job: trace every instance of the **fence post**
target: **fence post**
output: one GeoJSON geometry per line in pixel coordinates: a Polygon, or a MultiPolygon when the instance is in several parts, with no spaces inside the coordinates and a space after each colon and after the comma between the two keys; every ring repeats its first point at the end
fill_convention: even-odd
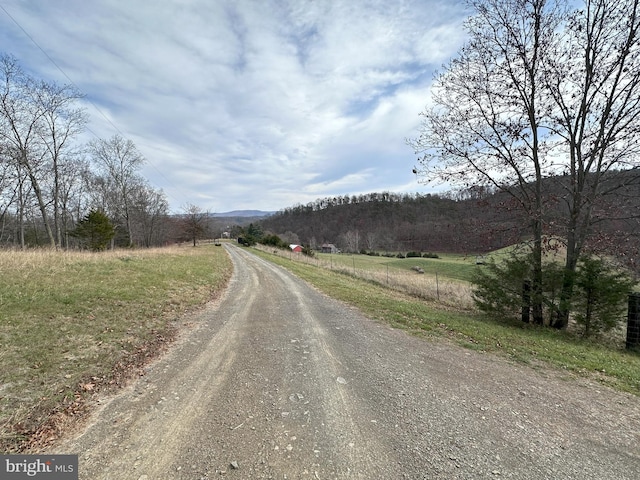
{"type": "Polygon", "coordinates": [[[628,300],[628,313],[627,326],[626,349],[631,350],[640,350],[640,294],[634,293],[629,295],[628,300]]]}

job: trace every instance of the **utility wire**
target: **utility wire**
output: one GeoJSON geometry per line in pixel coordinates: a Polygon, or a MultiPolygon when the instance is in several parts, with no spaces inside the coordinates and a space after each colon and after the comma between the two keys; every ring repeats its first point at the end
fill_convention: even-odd
{"type": "MultiPolygon", "coordinates": [[[[1,3],[0,8],[31,41],[74,87],[80,92],[83,92],[77,85],[55,61],[38,43],[26,30],[6,9],[1,3]]],[[[111,120],[91,99],[87,98],[85,99],[122,137],[126,138],[126,136],[111,120]]],[[[185,198],[189,198],[185,194],[178,189],[176,185],[171,182],[153,163],[146,159],[149,164],[162,178],[185,198]]],[[[92,130],[87,127],[85,127],[89,132],[99,139],[99,137],[92,130]]],[[[178,200],[174,196],[173,199],[178,200]]]]}

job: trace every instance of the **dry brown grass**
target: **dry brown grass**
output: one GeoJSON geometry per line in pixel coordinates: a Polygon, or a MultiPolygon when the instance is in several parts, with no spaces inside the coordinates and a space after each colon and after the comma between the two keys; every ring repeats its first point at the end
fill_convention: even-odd
{"type": "MultiPolygon", "coordinates": [[[[472,297],[472,289],[470,283],[465,281],[449,278],[445,275],[421,274],[414,271],[391,269],[380,263],[374,258],[359,254],[356,266],[352,267],[347,265],[343,262],[334,262],[318,257],[310,257],[300,254],[292,254],[287,251],[256,245],[256,249],[285,258],[307,264],[355,276],[410,295],[418,298],[437,302],[443,306],[454,307],[464,310],[470,310],[474,308],[472,297]]],[[[410,258],[405,261],[411,262],[410,258]]]]}

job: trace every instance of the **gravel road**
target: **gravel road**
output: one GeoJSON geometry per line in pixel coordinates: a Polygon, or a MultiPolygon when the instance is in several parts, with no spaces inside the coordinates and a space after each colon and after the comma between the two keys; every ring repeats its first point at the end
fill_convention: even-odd
{"type": "Polygon", "coordinates": [[[196,326],[183,336],[171,351],[148,368],[146,375],[116,397],[105,399],[85,430],[58,447],[60,453],[79,453],[80,479],[152,480],[232,478],[239,479],[449,479],[506,478],[535,479],[640,479],[640,399],[553,371],[538,370],[439,342],[425,341],[366,318],[356,310],[323,295],[294,276],[236,246],[227,246],[236,268],[226,295],[191,319],[196,326]]]}

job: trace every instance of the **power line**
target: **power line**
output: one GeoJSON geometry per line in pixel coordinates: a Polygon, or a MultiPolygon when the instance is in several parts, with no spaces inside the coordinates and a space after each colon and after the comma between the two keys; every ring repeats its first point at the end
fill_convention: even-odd
{"type": "MultiPolygon", "coordinates": [[[[6,9],[1,3],[0,8],[31,41],[74,87],[80,92],[83,92],[78,86],[44,49],[37,42],[27,31],[6,9]]],[[[126,138],[126,136],[111,120],[91,99],[87,98],[85,99],[122,137],[126,138]]],[[[153,163],[146,159],[149,165],[170,185],[181,194],[185,198],[189,198],[161,172],[153,163]]],[[[91,134],[97,138],[100,138],[92,130],[87,127],[85,127],[91,134]]]]}

